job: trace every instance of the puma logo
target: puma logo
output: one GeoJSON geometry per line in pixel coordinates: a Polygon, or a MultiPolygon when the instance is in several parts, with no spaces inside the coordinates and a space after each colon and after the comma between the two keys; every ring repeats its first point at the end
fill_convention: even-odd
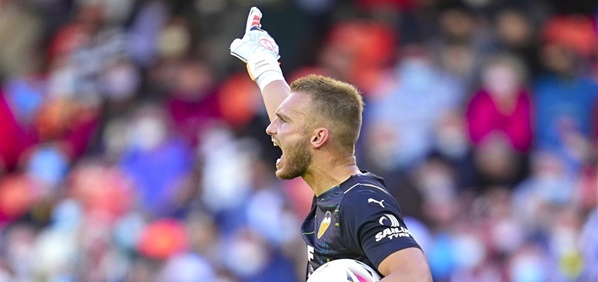
{"type": "Polygon", "coordinates": [[[369,198],[368,201],[368,203],[374,203],[378,204],[383,208],[385,208],[383,203],[384,201],[385,200],[378,201],[372,198],[369,198]]]}

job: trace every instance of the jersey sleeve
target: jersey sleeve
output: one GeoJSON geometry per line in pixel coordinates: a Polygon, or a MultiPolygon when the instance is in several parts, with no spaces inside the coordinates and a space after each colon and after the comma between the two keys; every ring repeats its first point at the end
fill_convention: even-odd
{"type": "Polygon", "coordinates": [[[346,193],[341,206],[341,214],[346,234],[355,246],[358,246],[368,259],[377,267],[386,257],[395,252],[403,249],[412,247],[421,248],[408,230],[404,222],[398,205],[392,196],[379,187],[362,187],[359,189],[354,189],[346,193]]]}

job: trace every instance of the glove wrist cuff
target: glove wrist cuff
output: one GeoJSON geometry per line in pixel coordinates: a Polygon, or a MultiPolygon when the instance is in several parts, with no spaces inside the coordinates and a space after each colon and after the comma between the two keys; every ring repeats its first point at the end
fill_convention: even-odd
{"type": "Polygon", "coordinates": [[[273,81],[280,80],[284,80],[283,74],[278,62],[277,59],[267,54],[261,54],[252,57],[247,63],[247,67],[249,74],[253,80],[257,83],[261,90],[268,84],[273,81]]]}
{"type": "Polygon", "coordinates": [[[284,77],[281,72],[273,71],[266,71],[255,80],[259,87],[262,91],[268,84],[274,81],[280,80],[284,81],[284,77]]]}

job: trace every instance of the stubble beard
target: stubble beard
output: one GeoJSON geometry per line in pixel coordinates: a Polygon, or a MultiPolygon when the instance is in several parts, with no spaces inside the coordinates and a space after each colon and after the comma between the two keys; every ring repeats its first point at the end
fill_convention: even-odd
{"type": "Polygon", "coordinates": [[[281,179],[289,180],[304,175],[312,161],[312,157],[308,149],[308,144],[307,140],[301,142],[286,150],[287,151],[284,156],[285,160],[284,167],[280,170],[276,172],[276,176],[281,179]]]}

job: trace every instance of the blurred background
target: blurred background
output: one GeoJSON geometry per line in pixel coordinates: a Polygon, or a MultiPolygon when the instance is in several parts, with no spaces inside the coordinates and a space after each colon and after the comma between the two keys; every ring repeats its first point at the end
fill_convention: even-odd
{"type": "Polygon", "coordinates": [[[304,281],[306,252],[298,227],[309,209],[312,193],[302,180],[280,181],[274,177],[275,160],[280,153],[264,132],[268,122],[258,89],[246,74],[244,65],[228,53],[230,41],[243,35],[248,8],[255,4],[264,12],[263,26],[280,44],[282,68],[288,80],[310,73],[323,74],[353,83],[362,90],[366,103],[363,129],[357,150],[359,166],[386,178],[387,185],[402,207],[406,223],[426,253],[435,281],[598,281],[598,185],[597,160],[598,110],[598,8],[596,1],[484,0],[194,0],[0,0],[0,281],[218,281],[304,281]]]}

